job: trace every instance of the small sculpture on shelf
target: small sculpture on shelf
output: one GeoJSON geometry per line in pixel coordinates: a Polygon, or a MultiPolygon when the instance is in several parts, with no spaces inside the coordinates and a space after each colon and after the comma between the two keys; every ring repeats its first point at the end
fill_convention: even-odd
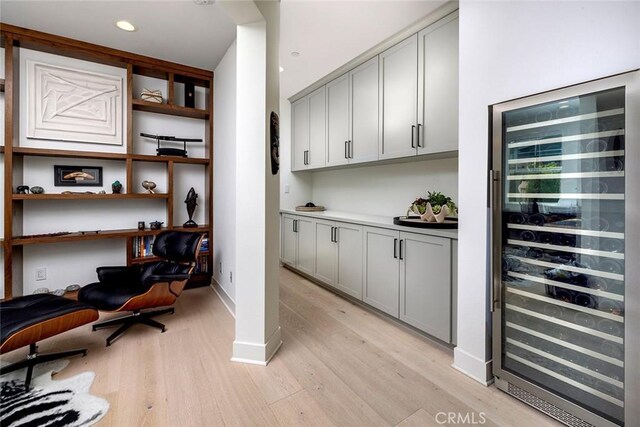
{"type": "Polygon", "coordinates": [[[156,103],[163,103],[163,99],[161,90],[156,90],[144,88],[141,93],[140,98],[144,101],[156,103]]]}
{"type": "Polygon", "coordinates": [[[16,194],[27,194],[29,191],[29,186],[23,185],[19,186],[17,186],[16,190],[16,194]]]}
{"type": "Polygon", "coordinates": [[[30,190],[32,194],[40,194],[44,193],[44,189],[42,187],[38,186],[32,186],[30,190]]]}
{"type": "Polygon", "coordinates": [[[182,225],[186,228],[198,227],[198,224],[192,219],[197,205],[197,200],[198,196],[193,187],[191,187],[189,191],[185,200],[187,211],[189,218],[189,220],[182,225]]]}
{"type": "Polygon", "coordinates": [[[152,181],[150,181],[144,180],[141,185],[144,188],[148,191],[149,194],[155,194],[155,192],[153,191],[156,187],[156,183],[152,181]]]}
{"type": "Polygon", "coordinates": [[[163,223],[164,222],[154,221],[150,223],[150,229],[155,230],[159,230],[161,227],[163,223]]]}
{"type": "Polygon", "coordinates": [[[423,221],[440,223],[444,222],[447,215],[457,216],[457,207],[451,198],[439,192],[431,192],[429,190],[427,198],[419,198],[415,200],[409,208],[407,214],[413,213],[419,216],[423,221]]]}
{"type": "Polygon", "coordinates": [[[121,185],[120,181],[117,180],[113,182],[111,186],[113,195],[114,194],[120,194],[122,190],[122,183],[121,185]]]}

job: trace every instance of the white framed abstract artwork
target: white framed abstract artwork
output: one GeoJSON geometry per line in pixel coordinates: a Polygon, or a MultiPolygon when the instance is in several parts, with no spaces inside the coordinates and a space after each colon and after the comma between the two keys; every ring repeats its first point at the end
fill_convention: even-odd
{"type": "Polygon", "coordinates": [[[28,119],[27,138],[116,145],[122,145],[123,141],[122,129],[123,101],[121,76],[98,73],[53,65],[27,59],[27,113],[28,119]]]}

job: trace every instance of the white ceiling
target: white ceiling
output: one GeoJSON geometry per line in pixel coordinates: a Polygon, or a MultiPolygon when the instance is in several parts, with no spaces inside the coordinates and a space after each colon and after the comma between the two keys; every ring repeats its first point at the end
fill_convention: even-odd
{"type": "MultiPolygon", "coordinates": [[[[235,38],[235,25],[222,7],[215,4],[200,6],[189,0],[77,0],[71,1],[49,0],[0,0],[0,21],[7,23],[201,68],[213,70],[235,38]],[[122,19],[129,20],[138,28],[134,33],[128,33],[116,28],[114,22],[122,19]]],[[[280,64],[286,69],[281,74],[281,96],[289,97],[406,27],[419,20],[442,5],[445,1],[425,0],[408,1],[404,0],[281,0],[280,64]],[[299,57],[291,57],[291,51],[301,52],[299,57]]]]}
{"type": "Polygon", "coordinates": [[[26,0],[0,0],[0,20],[6,23],[59,35],[200,68],[213,70],[235,38],[236,26],[224,10],[215,4],[200,6],[190,0],[136,1],[96,1],[92,0],[74,1],[42,0],[38,1],[26,0]],[[137,31],[129,33],[118,29],[114,23],[119,20],[128,20],[137,27],[137,31]]]}

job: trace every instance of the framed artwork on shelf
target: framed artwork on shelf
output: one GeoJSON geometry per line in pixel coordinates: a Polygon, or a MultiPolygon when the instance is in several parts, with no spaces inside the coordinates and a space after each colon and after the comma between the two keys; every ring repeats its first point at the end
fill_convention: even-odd
{"type": "Polygon", "coordinates": [[[118,145],[123,143],[122,125],[123,117],[123,84],[121,76],[92,72],[80,69],[58,66],[27,59],[27,97],[27,138],[118,145]]]}
{"type": "Polygon", "coordinates": [[[54,165],[54,186],[102,186],[103,180],[102,167],[94,166],[70,166],[54,165]]]}

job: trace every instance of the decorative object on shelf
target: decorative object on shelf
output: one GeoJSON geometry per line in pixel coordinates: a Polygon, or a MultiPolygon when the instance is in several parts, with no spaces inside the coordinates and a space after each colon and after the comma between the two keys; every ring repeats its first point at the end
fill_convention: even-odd
{"type": "Polygon", "coordinates": [[[42,187],[38,186],[34,186],[30,188],[31,193],[34,194],[40,194],[44,193],[44,189],[42,187]]]}
{"type": "Polygon", "coordinates": [[[188,108],[194,108],[195,106],[195,87],[194,83],[190,82],[186,82],[184,85],[185,89],[184,100],[184,106],[188,108]]]}
{"type": "Polygon", "coordinates": [[[80,230],[79,233],[83,234],[81,235],[92,234],[100,234],[98,233],[102,230],[80,230]]]}
{"type": "Polygon", "coordinates": [[[40,288],[38,288],[32,292],[34,293],[32,294],[46,294],[50,293],[50,290],[48,288],[44,287],[40,288]]]}
{"type": "Polygon", "coordinates": [[[310,202],[303,206],[298,206],[294,209],[297,211],[308,212],[315,212],[324,211],[326,207],[322,206],[317,206],[311,202],[310,202]]]}
{"type": "Polygon", "coordinates": [[[63,289],[55,289],[50,293],[56,296],[64,296],[65,292],[65,290],[63,289]]]}
{"type": "Polygon", "coordinates": [[[148,191],[149,194],[155,194],[155,192],[153,191],[156,187],[156,183],[152,181],[150,181],[144,180],[141,185],[144,188],[148,191]]]}
{"type": "MultiPolygon", "coordinates": [[[[27,138],[122,145],[122,115],[124,98],[122,94],[122,76],[112,75],[86,71],[82,69],[58,66],[26,59],[27,74],[27,138]]],[[[80,66],[83,62],[67,58],[66,61],[80,66]]]]}
{"type": "Polygon", "coordinates": [[[101,190],[96,194],[106,194],[106,191],[105,190],[101,190]]]}
{"type": "Polygon", "coordinates": [[[155,90],[144,88],[141,93],[140,98],[144,101],[156,103],[163,103],[163,101],[162,92],[159,90],[155,90]]]}
{"type": "Polygon", "coordinates": [[[155,139],[157,142],[157,155],[165,155],[187,157],[186,142],[200,142],[204,141],[200,138],[181,138],[172,136],[154,135],[149,134],[145,133],[140,133],[141,136],[148,138],[155,139]],[[166,147],[160,147],[160,141],[175,142],[183,142],[183,149],[174,148],[166,147]]]}
{"type": "Polygon", "coordinates": [[[144,230],[145,228],[145,222],[143,221],[139,221],[137,226],[138,230],[144,230]]]}
{"type": "Polygon", "coordinates": [[[270,118],[270,142],[271,164],[271,170],[273,175],[277,174],[279,170],[279,117],[277,113],[271,111],[270,118]]]}
{"type": "Polygon", "coordinates": [[[23,185],[19,186],[17,186],[16,190],[16,194],[27,194],[29,191],[29,186],[23,185]]]}
{"type": "Polygon", "coordinates": [[[75,195],[92,194],[97,194],[95,193],[90,191],[78,192],[70,191],[66,190],[68,191],[64,191],[60,194],[69,195],[75,195]]]}
{"type": "Polygon", "coordinates": [[[428,222],[423,220],[419,217],[411,216],[402,216],[398,217],[394,217],[393,222],[395,225],[399,225],[408,227],[421,228],[453,229],[458,229],[458,222],[457,218],[447,218],[442,222],[428,222]]]}
{"type": "Polygon", "coordinates": [[[198,195],[195,191],[192,186],[189,191],[185,200],[187,212],[190,219],[182,225],[186,228],[198,227],[197,223],[192,219],[197,205],[197,201],[198,195]]]}
{"type": "Polygon", "coordinates": [[[102,167],[94,166],[72,166],[54,165],[54,175],[55,179],[54,184],[56,186],[102,186],[102,167]]]}
{"type": "Polygon", "coordinates": [[[73,285],[68,285],[65,289],[66,292],[74,292],[79,290],[80,289],[80,285],[76,284],[71,284],[73,285]]]}
{"type": "Polygon", "coordinates": [[[72,234],[72,233],[68,231],[63,231],[65,232],[57,232],[49,233],[37,234],[20,236],[16,236],[16,238],[28,239],[29,238],[50,237],[54,237],[67,235],[72,234]]]}
{"type": "Polygon", "coordinates": [[[444,221],[447,215],[457,216],[457,206],[450,197],[446,196],[440,192],[432,192],[428,191],[427,199],[421,198],[416,199],[408,209],[407,216],[412,212],[420,217],[423,221],[440,223],[444,221]]]}
{"type": "Polygon", "coordinates": [[[160,229],[163,223],[164,222],[154,221],[150,223],[150,229],[155,230],[156,230],[160,229]]]}
{"type": "Polygon", "coordinates": [[[122,190],[122,184],[117,180],[113,182],[111,186],[113,195],[114,194],[120,194],[122,190]]]}

